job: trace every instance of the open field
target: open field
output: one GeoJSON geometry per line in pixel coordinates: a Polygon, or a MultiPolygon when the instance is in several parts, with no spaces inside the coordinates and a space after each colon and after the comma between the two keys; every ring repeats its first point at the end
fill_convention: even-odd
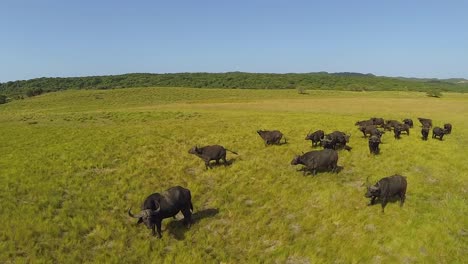
{"type": "Polygon", "coordinates": [[[301,96],[294,90],[231,90],[176,88],[143,88],[112,90],[75,90],[53,93],[0,105],[0,262],[107,263],[331,263],[465,263],[468,251],[468,94],[447,93],[441,98],[430,98],[419,92],[355,92],[313,91],[301,96]],[[151,232],[125,213],[130,206],[135,212],[147,195],[164,190],[176,184],[191,189],[195,223],[186,231],[179,218],[163,220],[163,238],[150,237],[151,232]],[[352,134],[349,145],[353,148],[351,152],[340,150],[338,164],[343,167],[341,173],[320,173],[316,176],[305,176],[289,163],[296,154],[311,150],[310,141],[303,140],[309,130],[346,131],[352,134]],[[355,126],[354,122],[374,116],[393,119],[412,118],[416,123],[410,134],[397,141],[390,132],[384,135],[380,156],[370,156],[366,140],[355,126]],[[363,184],[368,176],[372,183],[397,172],[408,177],[407,201],[401,209],[397,203],[390,203],[382,215],[380,205],[368,207],[363,184]],[[238,152],[238,156],[228,153],[233,165],[206,170],[202,160],[186,152],[195,145],[219,144],[238,152]],[[441,141],[430,139],[425,142],[420,139],[420,126],[416,117],[432,118],[436,127],[450,121],[454,130],[441,141]],[[256,129],[278,129],[286,135],[289,144],[266,147],[256,133],[256,129]]]}

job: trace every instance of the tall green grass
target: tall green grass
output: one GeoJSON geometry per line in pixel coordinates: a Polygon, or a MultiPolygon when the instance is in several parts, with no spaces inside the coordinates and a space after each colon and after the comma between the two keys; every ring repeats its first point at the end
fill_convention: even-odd
{"type": "Polygon", "coordinates": [[[467,196],[468,96],[460,94],[446,94],[440,99],[426,97],[424,93],[398,92],[356,92],[311,91],[306,95],[298,95],[295,91],[143,88],[102,91],[65,91],[0,105],[0,262],[47,262],[70,263],[80,262],[143,263],[259,263],[463,263],[468,252],[468,213],[467,196]],[[192,190],[196,223],[187,231],[179,220],[167,219],[163,221],[163,239],[151,237],[151,232],[125,214],[129,206],[138,209],[146,195],[180,184],[192,190]],[[398,141],[390,133],[384,134],[381,155],[370,156],[366,140],[354,126],[354,122],[372,116],[394,119],[429,117],[440,127],[445,121],[453,124],[453,132],[442,140],[421,141],[419,124],[398,141]],[[340,173],[321,173],[316,176],[305,176],[289,163],[295,155],[313,149],[304,138],[308,130],[344,131],[352,133],[350,144],[352,152],[340,151],[338,164],[344,168],[340,173]],[[402,209],[397,203],[390,203],[382,215],[379,204],[368,208],[364,183],[368,176],[372,182],[397,172],[408,177],[407,201],[402,209]],[[206,170],[201,159],[187,153],[188,148],[197,145],[220,144],[240,154],[227,154],[233,165],[206,170]],[[288,145],[266,147],[256,133],[256,129],[279,129],[287,136],[288,145]]]}

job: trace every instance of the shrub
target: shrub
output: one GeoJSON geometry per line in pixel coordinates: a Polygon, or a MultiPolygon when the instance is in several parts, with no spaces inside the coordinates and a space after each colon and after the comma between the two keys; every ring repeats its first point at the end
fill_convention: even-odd
{"type": "Polygon", "coordinates": [[[4,104],[7,103],[8,99],[6,95],[0,95],[0,104],[4,104]]]}
{"type": "Polygon", "coordinates": [[[442,92],[441,94],[440,90],[436,89],[432,89],[426,92],[427,96],[431,97],[435,97],[438,98],[442,97],[442,92]]]}

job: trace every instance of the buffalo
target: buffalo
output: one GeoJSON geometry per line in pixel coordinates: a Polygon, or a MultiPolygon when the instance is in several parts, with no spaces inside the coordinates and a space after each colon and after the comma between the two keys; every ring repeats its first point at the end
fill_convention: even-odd
{"type": "Polygon", "coordinates": [[[188,152],[189,154],[193,154],[199,157],[205,162],[205,166],[207,169],[213,167],[209,164],[211,160],[215,160],[217,165],[219,162],[222,159],[225,166],[229,164],[226,160],[226,151],[230,151],[232,153],[237,155],[238,153],[235,152],[225,148],[223,146],[217,145],[209,145],[211,146],[199,147],[195,146],[191,148],[188,152]]]}
{"type": "Polygon", "coordinates": [[[421,118],[419,117],[418,119],[422,125],[423,127],[427,127],[431,128],[432,126],[432,120],[430,119],[425,118],[421,118]]]}
{"type": "Polygon", "coordinates": [[[369,206],[374,204],[376,199],[378,198],[381,200],[382,210],[382,214],[384,211],[384,209],[387,204],[389,199],[397,194],[400,198],[400,206],[403,206],[405,199],[406,192],[407,186],[407,182],[406,177],[399,175],[393,175],[388,177],[383,178],[376,183],[375,185],[367,187],[367,191],[364,197],[371,198],[369,206]]]}
{"type": "Polygon", "coordinates": [[[395,139],[400,139],[401,131],[400,126],[396,126],[395,128],[394,126],[394,135],[395,139]]]}
{"type": "Polygon", "coordinates": [[[332,149],[336,150],[344,148],[345,149],[349,151],[353,148],[346,145],[349,141],[350,135],[340,131],[335,131],[325,136],[323,140],[321,140],[322,144],[322,146],[326,149],[332,149]]]}
{"type": "Polygon", "coordinates": [[[452,129],[452,125],[450,123],[446,123],[445,125],[444,123],[444,129],[446,132],[446,134],[451,134],[452,129]]]}
{"type": "Polygon", "coordinates": [[[390,127],[394,129],[397,125],[398,126],[402,125],[402,123],[396,120],[387,120],[384,126],[386,128],[390,127]]]}
{"type": "Polygon", "coordinates": [[[427,140],[428,138],[429,133],[430,129],[429,127],[422,127],[421,131],[422,137],[423,140],[427,140]]]}
{"type": "Polygon", "coordinates": [[[301,155],[296,156],[291,162],[291,165],[296,165],[301,164],[305,166],[304,171],[304,175],[306,175],[306,172],[309,171],[315,176],[318,170],[332,170],[332,172],[337,172],[337,167],[338,155],[337,151],[330,149],[325,149],[318,151],[311,151],[301,155]]]}
{"type": "Polygon", "coordinates": [[[446,131],[443,129],[439,127],[434,127],[433,131],[432,138],[435,138],[439,137],[439,140],[442,140],[444,135],[446,134],[446,131]]]}
{"type": "Polygon", "coordinates": [[[361,127],[359,128],[362,133],[363,133],[364,137],[366,137],[368,133],[369,135],[370,136],[375,135],[379,137],[381,137],[384,132],[376,128],[377,127],[373,125],[371,126],[361,127]]]}
{"type": "Polygon", "coordinates": [[[409,134],[410,126],[407,124],[399,124],[398,127],[401,132],[405,131],[408,136],[409,136],[409,134]]]}
{"type": "Polygon", "coordinates": [[[385,119],[381,118],[372,117],[370,120],[372,121],[373,125],[378,126],[383,126],[384,124],[384,120],[385,119]]]}
{"type": "Polygon", "coordinates": [[[403,123],[406,124],[411,128],[413,127],[413,123],[412,119],[407,119],[409,118],[405,119],[404,118],[403,123]]]}
{"type": "Polygon", "coordinates": [[[184,215],[184,223],[189,229],[192,221],[193,206],[191,200],[191,191],[180,186],[175,187],[172,187],[161,193],[154,193],[146,198],[142,205],[142,210],[135,215],[131,213],[131,209],[128,210],[128,215],[135,218],[139,218],[137,224],[144,222],[148,229],[152,229],[152,236],[156,235],[155,227],[157,227],[157,234],[160,239],[162,237],[161,228],[162,220],[166,218],[175,217],[176,214],[180,212],[184,215]]]}
{"type": "Polygon", "coordinates": [[[372,135],[369,139],[368,146],[369,144],[369,149],[371,154],[376,154],[376,155],[380,153],[379,145],[381,142],[381,141],[380,137],[376,135],[372,135]]]}
{"type": "Polygon", "coordinates": [[[319,143],[321,146],[321,140],[323,140],[324,136],[325,135],[323,130],[318,130],[312,133],[308,133],[308,134],[305,139],[306,140],[310,140],[312,141],[312,145],[313,147],[318,145],[319,143]]]}
{"type": "Polygon", "coordinates": [[[374,125],[374,124],[373,120],[361,120],[363,121],[358,121],[354,124],[357,126],[365,126],[374,125]]]}
{"type": "MultiPolygon", "coordinates": [[[[264,141],[265,143],[265,145],[281,144],[280,141],[283,137],[283,133],[277,130],[267,131],[269,130],[257,130],[257,132],[264,141]]],[[[284,138],[284,143],[288,143],[286,141],[286,138],[284,138]]]]}

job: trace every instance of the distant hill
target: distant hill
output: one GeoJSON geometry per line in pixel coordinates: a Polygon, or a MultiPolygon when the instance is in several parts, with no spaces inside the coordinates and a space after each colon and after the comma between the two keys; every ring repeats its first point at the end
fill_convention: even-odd
{"type": "Polygon", "coordinates": [[[377,76],[370,74],[347,72],[332,73],[322,72],[277,74],[265,73],[225,72],[227,73],[170,73],[166,74],[134,73],[118,75],[56,78],[41,78],[0,83],[0,93],[12,97],[32,96],[45,92],[51,92],[70,89],[110,89],[119,88],[150,87],[154,86],[163,87],[223,88],[242,89],[290,89],[301,88],[306,89],[329,90],[372,91],[394,90],[411,91],[426,91],[433,89],[441,91],[468,92],[468,79],[425,79],[377,76]]]}

